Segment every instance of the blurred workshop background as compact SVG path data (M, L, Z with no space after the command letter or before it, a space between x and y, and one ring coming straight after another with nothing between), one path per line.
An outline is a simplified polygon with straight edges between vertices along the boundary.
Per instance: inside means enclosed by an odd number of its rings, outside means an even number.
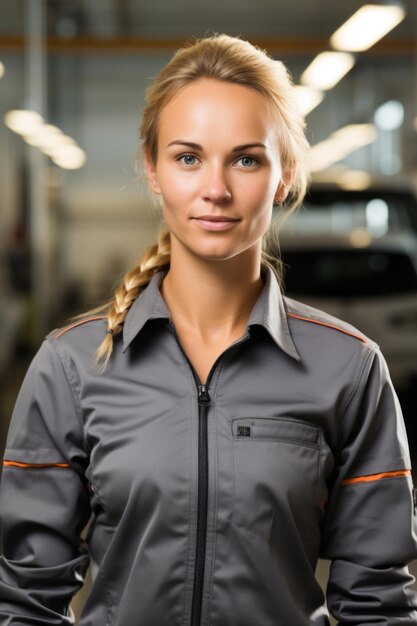
M141 168L136 166L137 130L146 86L177 48L190 38L220 31L250 40L286 63L298 88L300 106L305 114L311 150L312 187L303 207L283 228L280 245L286 268L287 293L352 322L382 345L404 410L413 457L417 458L417 1L365 3L361 1L305 0L140 0L0 0L0 443L2 447L11 412L24 373L43 336L72 316L107 299L116 281L154 239L160 227L160 216L148 191Z

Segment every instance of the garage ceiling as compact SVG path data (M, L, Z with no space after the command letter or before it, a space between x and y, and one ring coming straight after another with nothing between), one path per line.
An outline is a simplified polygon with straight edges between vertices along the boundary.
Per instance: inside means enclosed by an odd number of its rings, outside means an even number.
M309 39L326 39L367 0L360 0L204 0L45 0L47 8L48 28L49 35L70 39L74 37L116 37L155 38L162 42L166 38L184 38L203 35L209 31L220 31L249 38L290 39L302 42ZM4 45L7 37L21 35L24 30L24 0L0 1L0 45ZM409 45L417 40L417 0L403 0L407 13L407 18L384 39L388 41L408 40Z

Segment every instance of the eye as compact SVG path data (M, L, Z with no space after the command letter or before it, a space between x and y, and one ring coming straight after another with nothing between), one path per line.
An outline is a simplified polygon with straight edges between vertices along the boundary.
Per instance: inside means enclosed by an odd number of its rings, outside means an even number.
M193 166L197 164L197 157L194 155L190 153L180 154L176 159L176 160L182 163L187 166Z
M250 168L254 166L259 165L260 161L259 159L253 156L248 155L244 155L237 160L236 163L239 164L245 168Z

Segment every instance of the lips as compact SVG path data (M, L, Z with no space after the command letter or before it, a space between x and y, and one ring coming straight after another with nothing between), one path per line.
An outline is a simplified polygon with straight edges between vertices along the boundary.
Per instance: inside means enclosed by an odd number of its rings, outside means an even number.
M225 216L205 215L192 218L193 219L194 219L213 222L231 222L238 221L238 219Z
M207 215L196 217L191 219L198 225L198 227L206 231L217 231L217 232L230 230L241 220L227 216Z

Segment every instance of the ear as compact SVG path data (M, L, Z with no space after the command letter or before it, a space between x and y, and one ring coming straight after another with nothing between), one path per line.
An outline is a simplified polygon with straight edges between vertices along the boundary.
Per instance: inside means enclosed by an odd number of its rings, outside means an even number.
M279 204L284 202L288 195L292 185L295 175L295 168L294 168L286 172L283 172L281 178L280 182L274 197L275 202Z
M146 172L149 183L152 190L155 194L161 194L161 192L158 181L156 173L156 167L155 165L147 153L146 152L144 156L145 168Z
M279 204L283 203L285 200L289 192L289 189L287 185L281 180L275 195L274 197L274 201Z

